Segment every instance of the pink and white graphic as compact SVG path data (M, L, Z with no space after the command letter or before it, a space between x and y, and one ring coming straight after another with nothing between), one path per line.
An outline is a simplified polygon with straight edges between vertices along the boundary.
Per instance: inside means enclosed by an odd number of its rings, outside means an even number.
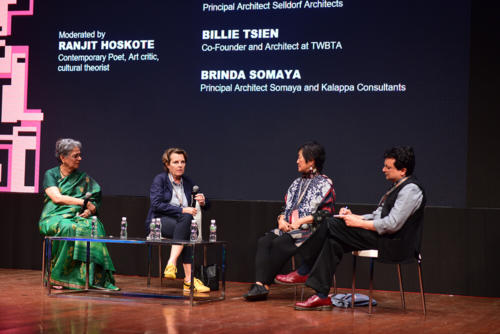
M3 55L0 55L0 77L1 91L0 122L3 130L0 135L0 155L0 191L7 192L38 192L39 184L40 138L43 115L40 109L27 109L28 83L29 46L6 45L6 40L0 38L0 50L3 49ZM9 11L9 5L16 5L18 0L0 0L0 37L11 35L12 17L18 15L33 15L33 0L29 0L29 10ZM27 180L27 170L34 171L34 179ZM34 154L34 162L27 158L28 154ZM7 133L4 129L8 128Z

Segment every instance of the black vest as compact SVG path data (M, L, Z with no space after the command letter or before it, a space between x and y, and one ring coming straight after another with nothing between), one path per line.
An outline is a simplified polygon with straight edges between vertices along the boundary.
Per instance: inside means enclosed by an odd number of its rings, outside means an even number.
M419 256L422 238L423 230L424 209L426 202L425 192L422 186L415 177L411 176L406 180L391 193L388 195L383 204L381 216L382 218L388 215L395 203L399 193L404 186L412 183L418 186L421 190L423 194L422 202L418 209L408 218L400 230L394 233L381 235L379 241L379 259L381 262L398 263L412 262L415 258Z

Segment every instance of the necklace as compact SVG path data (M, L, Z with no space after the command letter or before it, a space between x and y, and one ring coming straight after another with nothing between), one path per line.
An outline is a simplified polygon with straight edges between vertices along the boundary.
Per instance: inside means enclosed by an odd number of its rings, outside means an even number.
M66 177L71 173L65 174L62 169L62 165L61 164L60 169L59 167L61 177L64 178Z
M302 178L300 184L299 183L298 198L297 202L294 206L294 209L297 209L303 198L309 186L312 181L312 178ZM305 185L304 189L302 189L304 185L305 183Z
M170 180L172 184L172 189L179 203L179 207L183 207L183 199L182 192L184 192L182 178L180 181L180 185L179 183L180 189L181 190L177 190L176 184L171 174L169 173L168 175Z

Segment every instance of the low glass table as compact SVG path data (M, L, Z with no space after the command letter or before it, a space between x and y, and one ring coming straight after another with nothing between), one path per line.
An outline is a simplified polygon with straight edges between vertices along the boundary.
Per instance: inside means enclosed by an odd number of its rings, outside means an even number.
M51 236L45 236L43 244L42 279L42 284L46 284L48 295L51 295L52 285L50 280L51 274L52 245L54 241L78 241L87 243L86 262L86 276L85 289L75 291L88 291L135 297L152 298L179 299L189 300L190 305L200 302L217 301L225 299L225 285L226 255L227 241L221 241L210 242L206 241L198 241L194 242L188 241L168 239L154 240L149 240L145 238L131 238L123 239L112 237L73 237ZM221 269L220 276L220 295L214 296L196 298L194 292L194 284L191 284L189 296L183 296L158 293L143 293L120 291L115 291L103 289L95 289L90 287L89 282L89 269L90 247L91 242L110 243L128 245L144 245L148 247L148 271L147 286L150 287L151 269L151 263L152 247L158 247L159 255L159 271L160 285L162 281L161 260L161 246L181 245L192 248L192 256L191 277L194 277L194 272L196 265L196 249L203 247L204 260L206 258L206 249L218 246L222 249Z

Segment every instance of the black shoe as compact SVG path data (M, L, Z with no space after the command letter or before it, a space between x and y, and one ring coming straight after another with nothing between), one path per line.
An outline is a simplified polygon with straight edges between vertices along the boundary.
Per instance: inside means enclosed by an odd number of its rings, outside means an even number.
M247 294L243 295L244 298L248 301L255 301L266 300L269 293L269 289L268 291L264 286L254 283L250 288Z

